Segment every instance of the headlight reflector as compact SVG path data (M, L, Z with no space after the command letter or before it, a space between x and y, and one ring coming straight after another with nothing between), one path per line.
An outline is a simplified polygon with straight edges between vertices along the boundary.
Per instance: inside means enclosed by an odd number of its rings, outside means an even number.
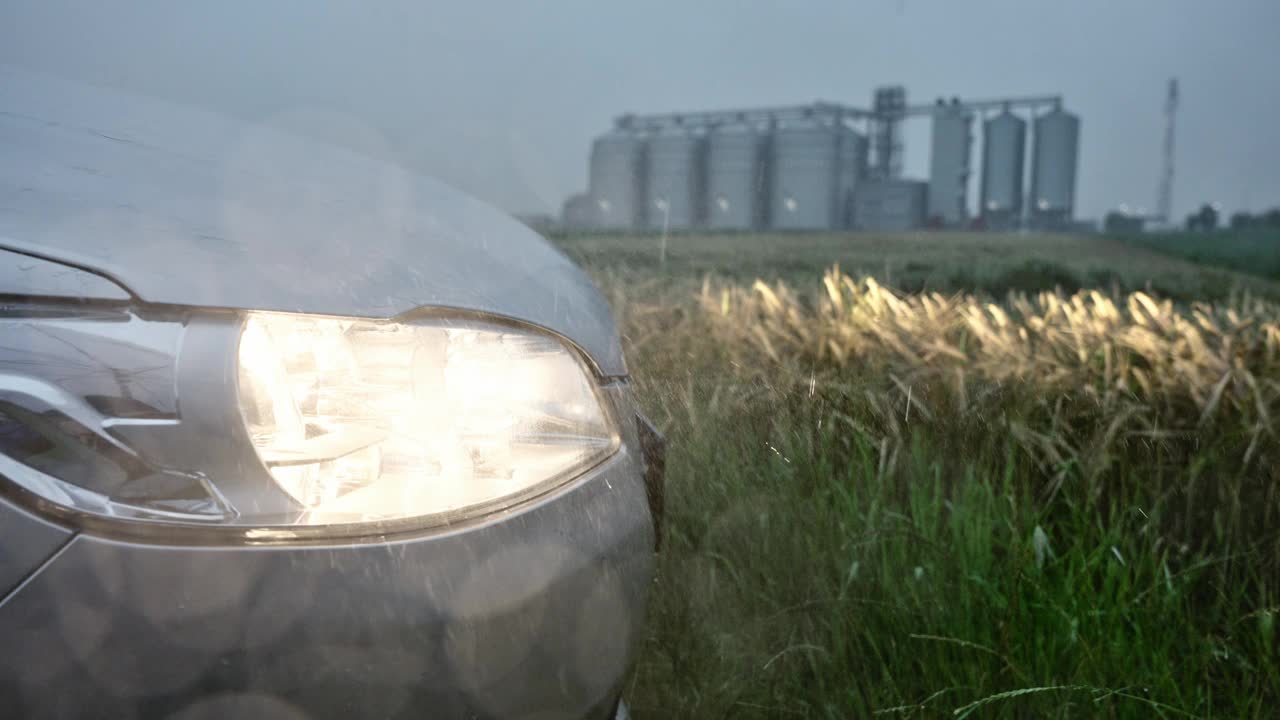
M303 508L300 524L329 525L475 512L575 475L613 452L620 441L597 396L587 370L575 354L555 338L489 323L430 321L403 323L272 313L250 313L243 327L238 354L238 399L247 434L275 483Z

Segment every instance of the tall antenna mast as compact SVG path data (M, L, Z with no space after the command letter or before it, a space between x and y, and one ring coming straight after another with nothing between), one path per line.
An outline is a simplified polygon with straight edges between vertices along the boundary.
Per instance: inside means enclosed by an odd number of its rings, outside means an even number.
M1164 224L1170 223L1172 214L1172 188L1174 176L1175 134L1175 120L1179 97L1178 83L1176 78L1169 80L1165 110L1165 131L1163 145L1163 165L1157 200L1157 210L1156 214L1159 221Z

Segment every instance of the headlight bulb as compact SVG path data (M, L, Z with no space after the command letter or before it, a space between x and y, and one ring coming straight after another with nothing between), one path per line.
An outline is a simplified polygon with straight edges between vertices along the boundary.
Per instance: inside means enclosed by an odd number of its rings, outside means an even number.
M588 372L573 352L554 338L486 323L401 323L252 312L242 331L239 353L239 398L246 431L275 482L304 509L305 524L360 522L459 512L510 498L578 472L613 452L620 442L592 386Z

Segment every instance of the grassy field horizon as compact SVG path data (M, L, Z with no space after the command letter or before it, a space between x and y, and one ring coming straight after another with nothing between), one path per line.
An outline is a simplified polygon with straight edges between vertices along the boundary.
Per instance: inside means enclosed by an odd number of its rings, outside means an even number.
M1273 423L1280 407L1280 292L1269 278L1217 268L1109 238L924 233L895 236L841 235L566 237L556 241L591 273L614 307L642 403L669 438L667 521L642 654L626 694L636 717L948 717L1271 718L1280 702L1276 620L1280 610L1280 448Z
M899 233L727 233L567 235L553 236L555 243L595 275L611 272L635 280L698 283L706 276L746 282L760 280L806 283L833 265L856 276L870 276L886 286L905 291L978 291L1001 296L1012 290L1033 291L1058 287L1070 291L1086 287L1127 291L1144 290L1178 300L1216 300L1241 291L1264 297L1280 298L1280 233L1251 233L1244 252L1230 252L1214 245L1218 234L1161 241L1127 236L919 231ZM1268 245L1274 249L1271 262L1258 260Z

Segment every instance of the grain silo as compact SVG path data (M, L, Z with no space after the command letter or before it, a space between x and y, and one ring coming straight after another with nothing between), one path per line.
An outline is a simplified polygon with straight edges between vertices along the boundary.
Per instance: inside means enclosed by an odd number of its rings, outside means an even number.
M846 127L841 127L839 155L838 198L838 215L835 227L842 228L852 228L855 222L855 198L860 183L867 175L869 143L866 136Z
M722 230L834 230L848 228L962 227L968 224L974 207L987 228L1015 228L1027 223L1043 226L1068 222L1073 211L1080 119L1061 110L1061 95L1045 95L961 101L958 97L928 105L907 106L902 87L879 90L872 110L823 101L800 105L619 116L615 132L598 139L593 147L591 197L596 204L597 226L647 230L707 228ZM902 157L901 123L920 116L930 118L932 143L927 181L899 182ZM968 197L974 151L973 122L980 115L983 120L981 197L972 205ZM865 203L858 198L870 180L887 181L870 189ZM867 132L875 136L877 159L872 164ZM575 201L565 217L580 218L580 201ZM1031 156L1031 180L1026 180L1028 152ZM1027 132L1034 131L1029 149Z
M1080 121L1077 116L1057 107L1034 120L1030 216L1034 227L1051 228L1063 226L1073 217Z
M968 218L967 197L972 139L971 132L972 114L968 109L954 100L949 104L940 100L932 112L932 137L928 202L928 214L933 221L948 225L962 225Z
M705 168L705 135L678 128L661 130L650 138L647 149L645 207L648 228L652 230L686 229L702 225L703 191Z
M769 208L770 227L777 229L798 230L823 230L835 227L840 217L838 197L840 132L832 123L812 118L781 123L773 135L770 174L771 198Z
M633 132L618 129L598 138L592 144L589 173L589 195L593 204L591 225L602 229L633 230L643 227L644 169L645 141L643 137Z
M988 228L1001 229L1016 227L1021 216L1023 193L1023 179L1025 160L1026 122L1006 109L999 114L985 121L983 125L983 161L981 174L980 213Z
M766 181L768 136L748 122L718 126L708 136L705 211L706 226L713 229L742 230L758 228L764 226L765 206L768 198Z

